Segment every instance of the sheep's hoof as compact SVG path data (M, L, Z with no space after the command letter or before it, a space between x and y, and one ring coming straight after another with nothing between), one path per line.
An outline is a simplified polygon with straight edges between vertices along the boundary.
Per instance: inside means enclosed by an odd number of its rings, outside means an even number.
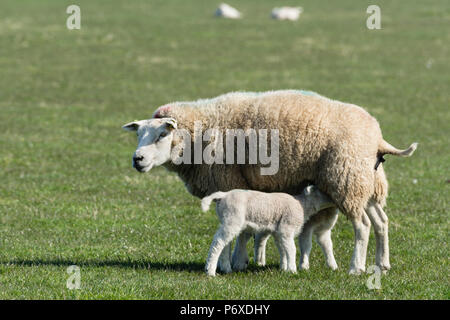
M378 267L380 268L380 269L383 275L386 275L390 269L391 268L390 265L383 265Z
M391 268L390 264L385 264L387 265L383 265L379 266L381 270L386 270L386 271L391 269Z

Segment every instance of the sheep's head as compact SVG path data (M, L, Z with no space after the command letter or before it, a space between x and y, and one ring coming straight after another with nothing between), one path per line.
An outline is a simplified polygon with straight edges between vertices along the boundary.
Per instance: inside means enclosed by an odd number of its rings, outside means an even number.
M135 169L140 172L148 172L152 167L161 165L170 160L173 136L174 131L177 127L176 119L170 118L159 118L132 122L123 126L123 129L136 132L138 139L138 146L133 156L132 164Z

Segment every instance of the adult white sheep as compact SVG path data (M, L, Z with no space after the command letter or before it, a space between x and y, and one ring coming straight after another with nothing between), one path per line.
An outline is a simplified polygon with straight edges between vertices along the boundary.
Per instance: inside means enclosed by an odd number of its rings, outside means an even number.
M358 274L365 271L366 254L371 221L374 225L377 246L376 253L376 263L383 270L389 270L388 219L383 209L387 195L388 185L381 162L383 155L411 156L417 146L416 142L405 150L398 150L384 140L378 122L363 109L355 105L332 100L310 92L284 90L261 93L230 93L211 99L188 102L175 102L160 107L154 114L152 119L133 122L125 125L123 129L137 131L139 143L133 158L134 167L141 172L146 172L154 166L163 165L168 169L176 172L185 183L189 192L198 197L203 197L217 191L228 191L234 189L248 189L272 192L300 193L306 182L311 182L331 197L340 210L352 221L355 233L355 246L350 267L350 274ZM181 136L173 134L175 127L185 129L194 140L194 121L201 121L204 130L214 128L221 130L237 128L244 129L279 129L279 169L274 175L261 175L261 163L250 165L247 158L246 164L174 164L171 159L172 147L182 145ZM185 149L181 146L177 152L194 154L192 149Z

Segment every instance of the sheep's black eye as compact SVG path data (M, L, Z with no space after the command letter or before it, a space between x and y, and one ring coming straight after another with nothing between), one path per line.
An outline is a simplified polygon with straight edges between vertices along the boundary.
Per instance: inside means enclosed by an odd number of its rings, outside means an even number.
M161 139L168 135L168 133L166 132L162 132L157 139L156 142L160 141Z

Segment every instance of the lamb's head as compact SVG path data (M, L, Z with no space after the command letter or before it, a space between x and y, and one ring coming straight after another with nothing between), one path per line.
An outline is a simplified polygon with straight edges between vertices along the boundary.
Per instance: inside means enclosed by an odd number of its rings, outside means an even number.
M136 132L138 139L138 146L133 156L132 164L135 169L140 172L148 172L152 167L161 165L170 160L171 154L172 143L174 131L177 127L176 119L171 118L158 118L131 122L123 126L123 129Z
M318 212L324 209L335 206L333 202L327 195L322 192L314 185L310 185L305 188L303 192L308 202L313 206L315 211Z

